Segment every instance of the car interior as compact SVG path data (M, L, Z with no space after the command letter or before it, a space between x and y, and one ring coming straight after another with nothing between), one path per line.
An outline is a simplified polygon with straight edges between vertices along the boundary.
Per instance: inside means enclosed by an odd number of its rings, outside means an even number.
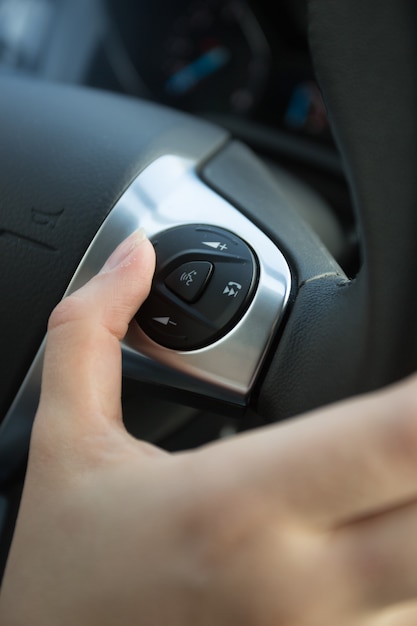
M23 485L31 427L38 400L47 318L56 304L94 274L121 240L142 225L156 248L157 266L152 291L123 342L123 413L128 432L173 452L279 420L386 384L413 371L417 364L414 234L417 230L416 137L416 39L411 28L416 10L408 0L333 3L325 0L291 0L75 0L0 0L0 257L2 261L2 391L0 399L0 572L6 563Z

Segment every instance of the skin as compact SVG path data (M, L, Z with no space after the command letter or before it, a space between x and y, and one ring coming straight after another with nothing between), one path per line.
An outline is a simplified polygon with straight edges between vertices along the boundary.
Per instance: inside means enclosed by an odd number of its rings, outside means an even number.
M121 342L131 319L149 291L154 265L153 247L137 232L116 250L99 275L59 305L50 318L41 401L34 426L26 482L0 598L0 625L5 626L108 626L384 626L409 626L417 624L417 378L412 378L384 391L335 405L285 423L253 431L185 453L170 454L131 437L123 427L121 411Z

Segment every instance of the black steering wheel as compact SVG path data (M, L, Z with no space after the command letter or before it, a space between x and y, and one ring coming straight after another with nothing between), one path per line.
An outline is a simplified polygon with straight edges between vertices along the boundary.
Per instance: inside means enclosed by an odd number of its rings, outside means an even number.
M289 264L292 286L285 314L269 337L269 346L250 388L243 393L241 405L250 404L265 421L273 421L389 383L411 373L417 366L417 299L413 290L417 266L414 237L417 232L417 88L415 77L417 67L416 4L410 0L342 0L310 0L310 40L317 73L350 186L360 237L361 267L356 277L348 278L289 204L280 200L280 188L250 150L216 126L160 106L110 94L8 77L0 79L1 163L0 173L1 343L2 392L0 398L0 480L6 485L25 459L38 390L31 388L29 406L21 402L22 385L43 339L48 316L69 285L86 254L115 205L137 177L160 158L172 154L190 164L205 185L232 204L279 248ZM114 232L114 243L127 233ZM190 403L195 395L182 390ZM209 395L216 401L215 385ZM174 371L172 388L178 384Z

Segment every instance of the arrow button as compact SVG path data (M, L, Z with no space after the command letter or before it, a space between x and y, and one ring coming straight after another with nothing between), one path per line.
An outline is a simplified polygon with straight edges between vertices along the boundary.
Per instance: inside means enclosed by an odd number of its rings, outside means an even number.
M211 336L216 329L195 317L192 310L184 309L169 304L166 300L161 298L156 294L151 294L137 313L136 318L143 331L154 341L168 348L182 350L187 350L204 345L207 338Z
M174 326L177 326L177 323L170 319L172 318L169 317L153 317L152 320L163 325L167 326L170 324Z

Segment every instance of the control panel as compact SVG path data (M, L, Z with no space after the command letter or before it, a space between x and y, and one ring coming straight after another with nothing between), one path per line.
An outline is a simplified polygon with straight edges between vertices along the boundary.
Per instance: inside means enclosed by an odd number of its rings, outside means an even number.
M273 241L239 211L202 181L193 162L175 155L164 155L148 165L124 192L102 225L86 253L70 284L66 293L72 293L98 272L118 244L136 229L143 228L155 247L157 264L151 293L131 324L122 343L124 376L183 395L183 402L204 398L226 407L240 409L246 406L261 367L283 317L291 289L291 274L286 259ZM33 414L38 404L43 355L42 346L12 408L2 426L4 435L10 424L20 423L21 416Z
M190 350L206 346L225 334L242 316L251 301L258 279L258 265L254 254L248 244L228 230L212 226L197 224L187 224L164 231L152 239L156 251L157 265L151 293L137 316L140 326L149 337L162 346L178 350Z

